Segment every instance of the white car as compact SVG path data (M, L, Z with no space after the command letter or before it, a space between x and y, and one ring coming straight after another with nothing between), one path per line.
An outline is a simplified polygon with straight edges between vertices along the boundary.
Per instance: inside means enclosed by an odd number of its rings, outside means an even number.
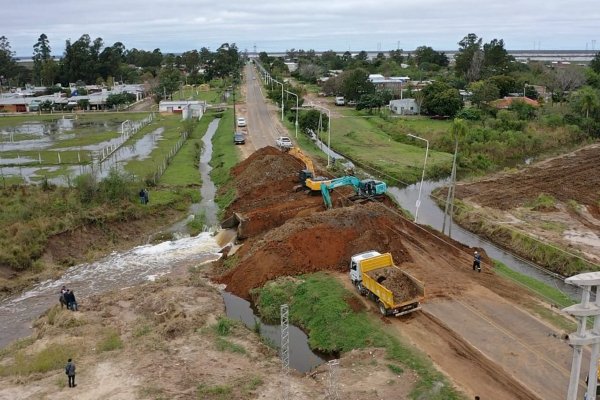
M293 147L293 143L289 137L278 137L276 140L276 145L283 150L285 149L289 149Z
M237 118L237 126L240 127L246 127L247 125L245 118L241 117Z

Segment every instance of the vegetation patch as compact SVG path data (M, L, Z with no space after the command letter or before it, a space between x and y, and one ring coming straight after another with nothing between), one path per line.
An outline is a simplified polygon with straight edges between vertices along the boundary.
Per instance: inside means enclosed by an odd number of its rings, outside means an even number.
M35 373L42 373L63 368L68 358L74 358L78 353L76 346L57 343L52 343L42 350L33 354L29 354L22 350L17 351L12 361L7 364L4 363L0 364L0 376L6 376L13 375L20 376L29 375Z
M119 349L123 348L123 342L118 332L114 329L110 329L105 333L103 338L98 342L97 347L97 352L101 353L102 352L110 351Z

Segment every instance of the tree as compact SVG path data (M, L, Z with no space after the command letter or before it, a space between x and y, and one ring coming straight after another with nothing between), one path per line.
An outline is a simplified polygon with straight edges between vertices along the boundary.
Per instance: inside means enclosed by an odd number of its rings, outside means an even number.
M393 61L399 65L403 63L404 61L403 51L402 49L399 49L395 50L390 50L389 53L389 59Z
M195 73L200 68L201 62L200 55L197 50L188 51L184 52L181 56L182 62L186 69L187 73Z
M600 74L600 52L598 52L591 61L589 65L592 70L598 74Z
M472 67L474 55L481 50L482 43L482 39L477 37L475 33L470 33L459 42L459 47L458 52L455 56L455 70L457 75L460 76L467 77L468 72Z
M499 97L501 98L509 95L509 93L517 91L516 81L513 77L506 75L496 75L489 78L488 81L492 83L498 87L499 91Z
M482 68L484 64L484 53L480 50L475 50L472 57L470 66L467 72L466 77L468 82L472 82L480 79L482 71Z
M370 80L368 79L369 75L368 71L361 69L353 69L355 70L344 71L340 76L342 81L341 88L341 94L348 100L358 101L362 95L373 93L375 90L374 86Z
M0 85L7 85L10 79L14 77L17 73L17 67L16 62L14 59L14 53L11 48L10 42L8 40L5 36L0 36Z
M590 114L593 114L597 112L600 106L600 98L597 90L595 90L588 86L583 87L572 95L570 103L573 108L578 112L582 114L586 119L590 117Z
M301 79L307 82L312 83L316 83L318 78L322 75L322 68L316 64L311 63L309 64L303 64L299 66L298 70L298 74Z
M471 101L473 104L480 108L482 104L486 104L490 102L499 98L499 88L493 83L489 81L479 81L471 83L468 87L469 91L472 91Z
M165 99L172 96L173 92L177 91L180 86L181 82L181 74L179 70L175 68L171 65L167 65L166 67L162 69L158 76L159 80L159 84L155 89L155 93L158 98Z
M368 109L369 114L371 114L373 109L376 108L380 111L381 107L385 105L386 101L382 93L371 93L362 95L357 103L356 108L357 110Z
M306 133L309 129L315 132L319 129L319 122L323 130L327 130L328 125L328 119L323 117L320 111L312 109L302 113L299 117L299 128Z
M427 46L421 46L414 50L414 56L416 63L420 66L426 63L431 64L437 65L441 67L447 67L449 64L449 60L445 53L436 51L432 48Z
M234 42L230 45L229 43L223 43L216 52L213 59L208 64L205 72L209 80L213 78L238 77L242 61L237 47Z
M429 115L439 115L453 117L463 106L462 98L457 90L442 82L435 82L422 89L424 97L423 104L423 112Z
M492 76L508 72L513 61L514 61L514 57L510 56L504 47L504 43L502 39L498 40L494 39L488 43L484 44L483 48L484 58L483 63L486 76Z
M41 85L53 83L53 79L50 80L43 76L43 70L45 69L47 73L49 69L44 67L50 62L52 62L51 49L47 35L42 33L33 47L33 59L34 63L33 72L33 78L35 83L40 82Z

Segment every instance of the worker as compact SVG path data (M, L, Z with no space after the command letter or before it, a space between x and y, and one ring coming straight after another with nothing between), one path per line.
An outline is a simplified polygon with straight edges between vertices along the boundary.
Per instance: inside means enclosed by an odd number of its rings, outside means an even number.
M473 270L478 270L476 271L481 272L481 255L477 252L479 251L475 251L474 254L473 266Z

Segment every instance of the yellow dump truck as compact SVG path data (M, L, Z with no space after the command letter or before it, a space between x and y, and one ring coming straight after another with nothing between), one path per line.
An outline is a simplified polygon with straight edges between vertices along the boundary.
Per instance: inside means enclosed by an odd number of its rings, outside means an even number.
M406 272L394 265L393 259L390 253L381 254L375 250L353 255L350 262L350 279L361 295L369 297L378 304L380 312L384 315L400 316L421 309L420 305L424 298L425 293L424 284Z

